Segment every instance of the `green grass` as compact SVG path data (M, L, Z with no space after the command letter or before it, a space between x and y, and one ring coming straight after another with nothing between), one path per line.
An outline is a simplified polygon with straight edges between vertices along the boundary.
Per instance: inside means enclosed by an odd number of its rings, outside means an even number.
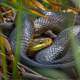
M4 78L6 80L8 80L7 73L7 69L6 58L5 54L6 54L3 46L0 46L0 47L2 51L2 56L3 54L2 58L2 62L3 70L4 74L3 72Z
M23 22L21 17L23 16L22 12L18 12L16 23L17 34L16 37L16 48L15 57L13 70L13 74L14 78L16 78L17 72L17 62L19 62L20 53L21 45L20 47L21 43L20 45L21 41L22 29L23 31L22 27L23 28L22 22Z

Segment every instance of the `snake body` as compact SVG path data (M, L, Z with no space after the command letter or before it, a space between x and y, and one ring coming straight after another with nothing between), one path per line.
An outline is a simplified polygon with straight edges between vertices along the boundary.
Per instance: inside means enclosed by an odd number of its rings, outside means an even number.
M57 12L46 11L42 12L45 14L45 17L41 17L35 20L34 23L35 32L36 34L40 34L46 32L47 30L51 30L55 32L59 32L66 28L67 27L73 25L71 24L74 18L74 14L67 13L61 12L57 13ZM71 17L70 19L68 18ZM69 22L69 26L68 24ZM66 24L67 24L67 25L66 26Z
M24 22L23 20L23 31L22 29L23 35L19 36L21 37L21 53L26 53L26 51L30 42L30 40L32 37L33 29L32 24L33 24L31 20L29 19L28 15L24 15L23 18ZM17 32L16 27L12 32L10 36L9 37L10 42L12 46L12 48L15 54L16 48L16 36Z
M37 61L42 64L42 63L45 64L51 64L55 63L55 59L56 61L57 59L56 60L57 56L62 55L66 54L65 53L64 49L65 51L68 45L69 48L68 41L69 43L69 30L73 29L72 30L72 31L76 37L77 35L80 31L80 26L78 26L73 28L69 29L71 28L65 30L61 32L55 40L54 44L53 44L49 47L45 49L38 53L36 57L36 61ZM78 36L79 36L79 35L78 34Z
M31 22L28 17L26 17L25 16L24 21L23 25L24 23L23 27L24 29L23 33L24 31L21 41L21 49L20 58L22 63L26 65L29 65L37 67L41 67L54 68L61 68L70 66L74 65L73 59L70 57L72 56L69 51L66 51L65 56L63 54L65 53L63 53L65 50L69 39L68 38L68 33L67 35L68 31L69 30L65 30L59 34L59 36L55 39L55 43L53 46L53 44L49 47L39 52L36 57L36 61L31 59L26 55L26 51L30 41L32 35L33 29L32 25L33 26ZM10 38L10 42L12 46L14 52L15 52L16 46L16 28L11 34ZM78 33L80 29L79 25L78 27L75 27L73 31L74 32L77 32ZM56 60L58 59L56 59L58 55L63 55L61 58L61 59ZM43 58L46 56L48 58ZM77 29L78 31L78 32L76 31ZM74 34L77 35L76 33ZM66 62L68 63L65 63Z
M21 52L21 62L26 65L36 66L36 67L47 67L47 68L63 68L63 67L68 67L68 66L71 66L74 65L73 59L72 59L72 55L70 54L71 53L71 50L68 51L67 50L65 56L60 59L57 60L57 59L52 60L52 63L50 57L49 58L48 60L50 60L50 61L47 62L47 60L44 58L44 62L43 62L43 57L42 56L46 56L46 54L45 55L43 55L43 53L42 52L47 53L47 50L49 53L47 54L47 57L51 55L53 56L53 55L55 56L54 53L57 52L57 50L54 50L55 47L52 48L53 45L50 47L48 47L46 52L46 49L45 50L43 50L37 54L36 60L37 60L37 62L36 61L34 61L28 58L28 56L26 56L26 53L23 52ZM65 36L67 35L69 29L66 30L62 32L59 34L59 37L56 40L55 42L56 42L54 45L57 43L59 43L57 44L57 48L59 48L60 45L61 45L61 47L64 47L64 46L62 46L63 43L62 41L64 41L64 43L68 42L69 39L68 39L68 37ZM73 29L73 31L78 33L75 33L76 36L80 32L80 26L76 27ZM61 50L60 51L58 51L58 53L55 54L61 54L62 55L63 53L61 52ZM50 51L51 49L50 48L52 48L53 54L52 53L50 53L51 51ZM40 53L42 54L40 55ZM40 56L38 56L39 54ZM62 49L63 52L63 49ZM39 58L39 57L41 57ZM54 57L52 59L54 58ZM65 63L65 62L67 62ZM63 33L64 33L64 34ZM13 46L12 47L13 47ZM14 47L15 48L15 47ZM58 50L59 50L59 49ZM48 51L49 50L49 51ZM50 51L50 52L49 52ZM61 53L60 53L61 52ZM49 63L50 62L50 63ZM48 63L48 64L47 64Z

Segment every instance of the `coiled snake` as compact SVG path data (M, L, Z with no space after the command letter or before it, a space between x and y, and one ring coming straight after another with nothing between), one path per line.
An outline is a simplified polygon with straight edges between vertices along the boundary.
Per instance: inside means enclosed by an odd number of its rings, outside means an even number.
M68 34L68 30L70 29L65 30L59 34L57 38L55 39L55 43L53 44L49 47L45 49L40 51L36 56L36 59L34 60L30 59L26 54L26 50L28 46L30 40L33 32L33 27L32 27L33 25L29 19L28 16L26 17L24 17L24 27L23 25L24 31L22 32L24 32L21 41L22 39L21 45L21 49L20 58L22 63L26 65L29 65L37 67L41 67L54 68L61 68L70 66L74 65L74 62L71 53L70 55L70 51L67 51L66 48L68 45L67 45L69 41ZM10 37L10 41L14 52L15 52L16 46L16 30L14 30L11 35ZM80 31L80 26L79 26L77 27L76 27L72 29L73 31L74 33L75 31L75 36L77 36L77 35ZM61 58L57 60L57 56L59 55L63 55ZM55 23L54 20L53 22ZM59 23L58 26L59 28ZM66 54L65 52L66 49ZM65 54L65 57L64 55Z

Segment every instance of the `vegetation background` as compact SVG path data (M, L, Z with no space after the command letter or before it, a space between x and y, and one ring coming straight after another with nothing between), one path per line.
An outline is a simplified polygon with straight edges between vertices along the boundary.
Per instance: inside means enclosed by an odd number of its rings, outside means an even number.
M14 65L13 69L13 72L14 80L19 80L15 78L18 76L16 76L17 74L17 66L16 68L17 64L17 61L19 61L19 55L20 51L19 53L20 47L19 48L20 44L20 40L19 37L21 33L22 27L23 22L22 17L24 14L29 14L33 16L33 17L42 16L44 16L42 14L37 11L32 10L32 7L34 7L34 3L32 6L32 2L37 1L35 0L0 0L1 1L3 5L8 6L12 6L18 13L18 15L16 16L18 16L16 20L16 24L17 32L18 32L16 36L17 36L17 42L16 40L17 44L16 50L15 54L16 52ZM46 76L50 79L48 80L68 80L68 77L66 76L67 75L57 70L47 69L37 69L33 68L34 70L38 72L44 76ZM72 38L72 42L74 53L76 64L76 66L78 71L79 77L80 75L80 46L78 46L72 34L71 36ZM49 1L49 5L46 0L37 0L41 2L41 6L35 5L42 8L43 9L50 8L50 4L52 3L52 1L60 2L58 3L62 4L63 8L67 8L70 7L70 0L47 0ZM5 80L7 80L6 69L7 71L6 67L5 56L3 59L4 72ZM80 7L80 0L73 0L75 4L79 9ZM2 47L2 49L5 54L5 51ZM27 78L24 80L29 80ZM80 80L80 78L78 79Z

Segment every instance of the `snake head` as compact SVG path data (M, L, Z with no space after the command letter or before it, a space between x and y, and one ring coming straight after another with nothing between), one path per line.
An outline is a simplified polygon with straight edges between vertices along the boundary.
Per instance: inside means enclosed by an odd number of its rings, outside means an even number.
M31 57L35 55L36 53L37 52L41 50L42 49L46 48L51 45L53 41L52 40L51 38L35 38L37 39L33 39L29 46L28 50L28 54L27 55L31 56Z

